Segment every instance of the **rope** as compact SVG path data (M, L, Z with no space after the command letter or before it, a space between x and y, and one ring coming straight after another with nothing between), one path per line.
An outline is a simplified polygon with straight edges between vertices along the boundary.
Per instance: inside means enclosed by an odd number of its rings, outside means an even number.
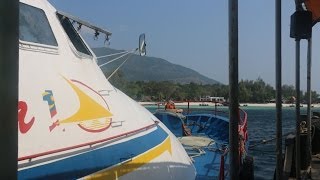
M132 52L120 65L120 66L115 69L109 76L107 79L108 80L122 67L125 63L133 54ZM136 49L135 52L137 51Z
M272 153L276 151L273 150L258 150L253 148L259 145L264 144L265 144L272 141L278 139L276 138L272 138L268 140L261 140L261 142L250 146L249 147L250 150L263 152L268 153ZM282 137L286 136L290 134L294 133L294 131L292 132L290 132L283 135ZM313 139L315 132L315 130L313 130L313 132L311 136L312 136L311 139ZM315 129L315 126L314 125L311 127Z
M101 68L103 66L104 66L119 59L127 55L136 51L137 50L131 50L133 51L128 51L124 54L107 62L98 66Z
M249 146L249 149L252 149L257 146L263 144L265 144L272 141L278 139L276 138L277 137L266 140L265 139L263 140L260 141L262 142ZM281 136L283 137L293 133L295 132L290 132L288 133L287 133Z
M275 155L273 154L277 151L275 150L265 150L255 149L251 149L250 153L251 152L258 152L270 155Z
M123 54L130 52L131 51L123 51L121 52L112 54L100 56L99 57L95 57L98 59L112 56Z

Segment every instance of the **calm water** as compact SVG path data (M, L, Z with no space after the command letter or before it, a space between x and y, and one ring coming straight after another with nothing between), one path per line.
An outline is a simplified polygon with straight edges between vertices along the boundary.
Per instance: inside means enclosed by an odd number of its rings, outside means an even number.
M242 108L247 112L248 116L248 123L249 139L250 145L257 144L263 140L267 140L275 137L276 122L275 119L276 112L275 108L247 107ZM266 144L261 145L257 146L249 151L249 155L251 155L254 157L255 169L255 179L273 179L273 176L276 162L275 149L275 140ZM294 131L295 129L295 108L291 108L283 108L283 134ZM155 111L156 107L147 107L151 112ZM301 114L306 112L306 108L301 108ZM224 107L219 107L218 110L228 110ZM312 111L320 111L318 108L313 108Z

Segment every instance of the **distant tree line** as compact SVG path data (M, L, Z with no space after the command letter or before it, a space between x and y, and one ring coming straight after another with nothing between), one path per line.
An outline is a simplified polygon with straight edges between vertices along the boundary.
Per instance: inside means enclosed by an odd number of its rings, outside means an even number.
M120 70L109 80L113 85L125 93L132 98L138 101L164 101L170 99L177 101L199 101L200 97L209 96L229 98L229 89L228 85L217 84L209 85L205 85L193 83L185 84L179 84L167 81L156 82L152 81L150 82L138 81L132 82L125 80ZM241 80L239 83L239 101L242 103L263 103L270 102L274 101L275 97L275 89L270 85L266 83L260 78L254 80ZM293 103L295 95L295 87L291 85L283 85L282 91L283 97L283 102ZM312 91L311 95L313 104L319 102L319 95L316 91ZM301 91L300 94L302 102L306 102L307 94Z

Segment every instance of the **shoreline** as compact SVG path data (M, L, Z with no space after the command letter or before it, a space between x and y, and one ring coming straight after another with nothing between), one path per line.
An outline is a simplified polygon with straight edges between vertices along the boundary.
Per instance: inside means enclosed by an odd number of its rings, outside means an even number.
M240 107L276 107L276 103L240 103ZM210 102L190 102L189 104L190 106L209 107L214 107L215 105L215 103ZM138 102L140 105L145 106L157 106L158 104L158 102ZM175 105L178 106L188 106L188 102L176 102ZM282 104L282 107L295 107L295 104ZM318 108L320 108L320 104L312 104L311 107ZM300 108L301 107L307 107L307 104L301 104ZM216 103L219 107L223 106L222 104L218 103ZM164 104L160 104L160 106L164 106ZM227 107L226 105L225 107Z

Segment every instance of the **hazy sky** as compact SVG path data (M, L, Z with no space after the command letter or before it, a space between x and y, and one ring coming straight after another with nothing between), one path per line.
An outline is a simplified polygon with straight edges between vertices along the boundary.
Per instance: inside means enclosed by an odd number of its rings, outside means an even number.
M228 85L228 0L218 0L49 0L56 8L108 29L113 33L110 46L111 48L128 50L137 47L138 34L146 32L148 56L163 58L175 64L179 64L193 69L204 75ZM239 0L239 63L240 79L256 80L259 76L274 87L275 81L275 30L274 23L275 17L274 0ZM289 37L290 16L294 11L294 0L283 0L282 9L283 79L284 84L295 84L295 41ZM313 29L313 53L312 88L320 92L320 50L320 34L319 25L315 25ZM301 43L301 88L306 90L306 40ZM103 46L103 41L97 41L93 46Z

